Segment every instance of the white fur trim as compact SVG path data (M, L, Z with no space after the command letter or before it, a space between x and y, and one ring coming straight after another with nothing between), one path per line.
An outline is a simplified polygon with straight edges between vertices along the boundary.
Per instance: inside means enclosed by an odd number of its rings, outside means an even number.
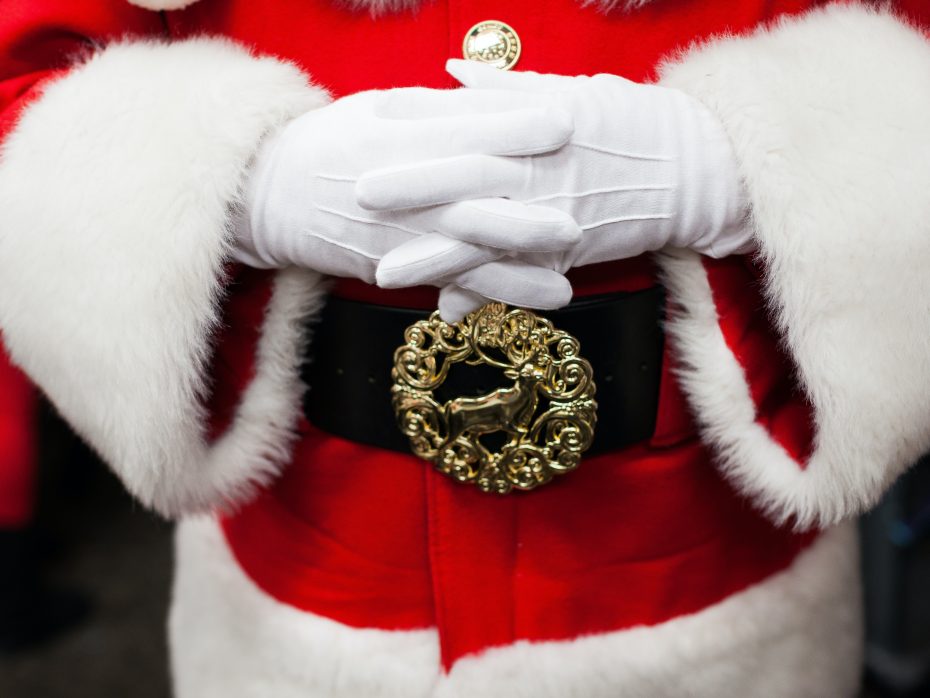
M816 425L815 451L803 471L757 426L745 379L719 333L706 279L696 258L686 254L668 258L665 265L674 298L684 309L671 328L686 364L685 385L707 435L718 447L725 471L778 521L792 519L800 526L830 524L873 505L892 481L930 447L930 276L930 45L923 35L892 16L853 4L840 4L780 22L749 37L723 39L695 49L663 71L662 83L693 94L718 114L732 139L751 200L754 223L767 271L767 294L814 410Z
M335 2L341 2L349 8L359 11L366 11L375 16L414 9L421 5L425 0L331 0ZM635 10L648 4L654 0L581 0L584 6L595 6L606 12L621 7L629 11ZM127 0L131 4L144 8L157 11L181 9L193 4L199 0Z
M239 407L232 428L212 448L206 443L202 399L227 247L227 220L251 156L266 132L328 99L293 66L271 59L260 59L224 40L199 39L171 44L141 43L113 45L47 88L41 98L30 106L5 144L0 173L0 325L12 356L48 394L62 414L109 462L136 496L167 515L199 510L245 497L254 484L266 481L287 457L299 402L297 372L300 333L292 322L319 303L319 275L293 272L281 276L264 326L256 378Z
M176 537L176 565L169 628L175 698L320 698L327 695L349 698L412 698L429 695L439 676L440 655L434 631L393 632L355 629L281 604L257 589L234 560L215 518L199 517L180 521Z
M356 10L368 10L373 16L413 9L430 0L337 0ZM633 11L653 2L655 0L579 0L583 6L593 6L606 13L618 9Z
M169 11L182 9L197 2L199 0L126 0L131 4L146 9L157 11Z
M763 698L842 698L855 695L861 663L862 637L856 528L848 523L825 533L785 571L706 610L654 626L561 642L521 643L460 660L448 675L441 674L435 630L399 632L352 628L278 603L253 586L232 558L215 520L202 518L181 522L177 538L177 568L170 624L171 651L176 698L324 698L612 698L619 695L630 698L708 698L752 696Z
M332 0L338 2L355 11L366 11L375 17L387 14L400 12L415 9L421 5L424 0Z
M621 9L630 12L642 8L655 0L583 0L582 4L585 6L592 6L597 8L601 11L606 13L617 9Z

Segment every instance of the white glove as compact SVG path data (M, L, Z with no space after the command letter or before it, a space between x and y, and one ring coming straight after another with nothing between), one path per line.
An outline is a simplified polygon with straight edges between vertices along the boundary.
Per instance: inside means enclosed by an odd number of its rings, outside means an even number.
M394 287L429 284L441 286L456 278L458 285L489 298L519 305L544 308L557 307L571 299L570 285L558 272L512 260L493 261L501 257L500 249L530 251L564 251L582 236L571 216L555 209L496 198L471 200L447 206L392 212L368 212L356 204L355 185L358 177L369 170L432 159L479 153L507 156L540 153L559 148L572 135L571 117L547 107L515 108L503 114L414 114L409 118L393 118L390 112L395 99L406 103L423 89L358 93L295 119L261 146L245 188L244 205L235 225L235 258L258 268L277 268L293 265L308 267L329 274L375 282L375 267L385 253L415 239L417 256L405 262L402 254L395 257Z
M632 257L667 246L688 247L715 258L752 249L746 202L731 146L715 116L698 101L678 91L657 86L638 84L616 76L572 77L503 71L475 62L451 60L446 68L461 82L485 99L488 111L502 101L568 110L576 126L570 142L557 151L526 157L490 157L473 153L396 167L367 174L358 183L359 201L368 209L382 211L492 197L552 207L573 216L584 232L581 241L566 253L530 256L513 249L521 258L562 271L570 267ZM386 254L378 269L379 281L391 286L400 263L409 264L424 251L416 240ZM444 300L468 310L468 293ZM433 101L452 100L448 93L429 95ZM424 110L422 102L410 108Z

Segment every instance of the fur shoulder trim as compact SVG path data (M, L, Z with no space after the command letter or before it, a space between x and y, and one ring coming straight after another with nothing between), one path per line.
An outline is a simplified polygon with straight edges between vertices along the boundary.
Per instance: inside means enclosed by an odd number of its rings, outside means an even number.
M794 463L757 423L744 374L722 339L705 273L697 257L688 253L666 257L664 264L671 290L682 311L670 327L686 365L684 384L709 440L716 445L727 474L779 521L792 520L801 526L823 525L854 515L875 503L891 483L930 446L930 275L930 139L926 123L930 112L930 44L925 36L891 14L845 2L780 22L745 38L725 38L695 48L663 70L662 84L689 92L717 113L732 140L750 198L755 230L767 272L767 296L815 413L815 451L806 464Z
M249 162L263 135L301 113L326 103L327 97L290 64L256 56L224 40L198 39L170 44L141 42L112 45L49 86L26 111L4 145L0 171L0 322L11 355L45 391L64 416L113 467L136 497L169 516L242 499L255 483L266 481L286 458L298 408L296 372L301 338L291 322L319 303L318 275L281 275L265 323L255 381L246 392L229 432L212 446L207 442L202 397L206 390L206 370L227 253L227 222Z

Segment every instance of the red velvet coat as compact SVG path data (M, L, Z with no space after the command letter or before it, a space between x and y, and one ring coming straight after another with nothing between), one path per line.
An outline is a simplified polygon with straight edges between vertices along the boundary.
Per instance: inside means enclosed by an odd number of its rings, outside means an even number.
M353 626L398 629L439 627L445 666L466 654L519 640L558 640L663 621L707 607L787 566L810 538L770 524L724 483L699 440L674 375L674 356L666 357L657 429L649 442L594 459L555 487L500 500L448 482L418 459L352 443L306 427L294 460L279 481L257 501L224 520L227 539L239 561L259 586L280 600ZM657 62L695 40L730 29L738 30L805 7L813 2L742 2L736 9L705 3L660 3L634 15L579 8L577 1L434 2L415 12L373 20L346 14L327 0L277 3L282 25L307 27L293 35L261 21L269 8L246 3L219 17L210 3L199 3L168 23L177 33L218 32L298 62L336 97L361 90L416 85L449 88L455 83L442 69L446 58L459 55L466 30L483 19L500 19L514 28L524 44L518 68L560 74L614 73L636 80L654 80ZM713 283L730 303L723 326L751 377L761 421L802 463L810 448L809 415L760 305L757 270L743 257L708 263ZM658 283L656 269L644 259L631 263L577 269L572 277L576 295L643 288ZM435 291L389 293L344 282L333 293L383 303L436 308ZM255 353L229 342L220 345L221 365L240 373L238 357ZM228 321L230 329L256 323Z
M0 23L0 97L8 136L0 176L3 230L15 232L0 241L0 321L15 357L145 502L173 516L222 507L221 537L215 520L191 519L181 527L173 634L176 687L185 695L396 695L682 695L742 695L755 684L767 695L840 695L853 689L858 645L854 556L848 528L818 532L863 509L930 441L924 353L918 272L907 266L926 252L920 217L926 133L919 125L930 102L918 77L930 64L926 39L899 19L850 3L819 11L811 0L652 0L626 12L565 0L438 0L376 17L329 0L141 2L188 8L157 14L120 1L12 3ZM416 458L361 446L318 431L299 419L299 328L321 301L321 280L314 273L271 273L225 267L227 218L260 137L328 97L303 83L303 73L335 98L361 90L405 86L454 87L442 68L471 26L486 18L508 22L523 40L519 69L568 74L612 73L690 91L717 113L731 137L750 196L761 255L708 261L686 251L573 270L575 295L667 285L670 341L664 360L657 427L649 441L585 461L579 471L540 491L498 499L452 484ZM436 292L423 288L391 293L341 280L332 293L389 304L432 308ZM872 242L890 220L893 231L878 252ZM901 69L907 87L895 92L888 75ZM404 649L421 642L427 656L411 660ZM826 648L827 627L845 637Z

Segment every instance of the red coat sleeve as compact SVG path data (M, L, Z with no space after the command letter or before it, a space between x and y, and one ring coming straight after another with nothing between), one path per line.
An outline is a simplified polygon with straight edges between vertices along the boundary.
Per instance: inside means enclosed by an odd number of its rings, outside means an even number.
M898 0L894 4L896 9L902 16L907 18L926 31L930 30L930 5L924 0Z
M44 83L67 72L69 67L91 51L93 46L103 45L113 37L131 34L159 34L162 30L159 16L122 3L78 3L60 0L34 2L5 2L0 18L0 142L11 131L23 110L39 94ZM28 522L33 504L33 492L36 463L34 393L27 377L9 363L5 350L0 347L0 526L16 526Z
M696 96L718 115L733 144L751 206L751 218L764 277L765 312L773 316L813 416L813 448L802 457L783 446L759 420L747 373L726 341L708 267L692 252L673 253L662 258L669 288L680 310L668 326L683 363L682 380L707 442L715 448L721 467L738 487L778 520L802 526L828 525L865 510L930 447L930 274L930 41L926 29L930 12L923 0L902 0L898 3L839 2L743 35L719 38L693 48L663 68L661 82Z
M29 523L33 509L36 460L36 448L34 392L27 378L8 362L5 352L0 346L0 528L18 527Z
M272 477L287 460L300 407L298 368L301 344L300 319L318 296L319 276L308 272L280 273L263 319L252 374L221 437L212 439L205 397L211 386L209 363L219 323L232 216L250 159L267 133L329 99L296 66L275 58L258 56L222 36L170 41L165 36L162 14L119 1L17 0L4 3L0 19L0 118L5 126L0 171L0 325L10 355L143 502L171 516L240 501Z
M61 74L97 49L116 39L131 36L161 37L164 33L164 27L159 14L142 10L124 2L70 2L66 0L13 0L6 3L0 16L0 139L10 130L24 106L36 94L44 81Z

